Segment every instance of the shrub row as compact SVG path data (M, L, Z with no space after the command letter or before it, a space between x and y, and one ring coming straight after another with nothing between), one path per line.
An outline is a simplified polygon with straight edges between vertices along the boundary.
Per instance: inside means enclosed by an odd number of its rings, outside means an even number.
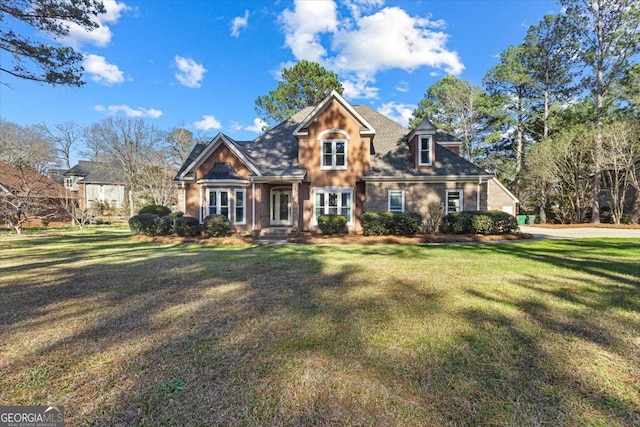
M318 217L318 226L323 234L327 235L338 234L342 234L347 232L347 217L343 215L331 214L323 214Z
M364 235L368 236L375 235L405 235L407 236L414 235L420 232L422 224L422 216L416 212L391 212L367 211L361 215L360 219Z
M128 222L132 233L137 234L141 234L150 236L165 235L170 235L174 234L181 237L192 237L197 236L200 232L200 227L198 219L193 217L183 216L182 212L178 212L162 216L150 213L144 213L136 215L130 218Z
M175 235L182 237L194 237L200 235L200 225L198 219L193 217L185 216L181 212L177 212L162 216L151 213L144 213L133 216L129 220L129 227L134 234L140 234L152 236ZM231 224L226 216L218 215L213 215L206 217L204 227L207 234L214 237L219 237L231 235Z
M161 205L146 205L148 206L143 206L138 212L138 214L155 214L159 216L166 216L170 214L171 213L171 209L169 207Z
M450 234L507 234L517 231L518 227L517 220L513 215L500 211L464 211L462 212L450 213L443 218L442 227L442 232Z

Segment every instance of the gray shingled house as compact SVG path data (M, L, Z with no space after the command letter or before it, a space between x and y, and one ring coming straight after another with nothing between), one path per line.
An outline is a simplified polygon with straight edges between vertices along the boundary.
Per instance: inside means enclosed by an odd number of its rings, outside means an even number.
M197 144L177 174L175 181L179 189L179 209L203 221L208 214L220 214L228 216L236 231L265 235L272 233L288 234L303 230L317 230L317 217L322 214L338 213L347 216L350 231L360 231L360 214L368 210L391 211L416 211L427 216L427 205L433 201L442 202L447 212L466 210L501 210L514 214L517 200L494 176L459 156L461 142L449 134L439 131L427 119L410 131L367 106L352 106L334 91L317 106L305 109L251 141L236 141L221 133L209 142Z
M80 209L84 209L91 208L94 201L108 202L110 206L119 209L124 206L126 194L126 187L124 181L118 174L117 169L103 163L85 160L79 160L77 164L62 174L65 188L76 193L78 200Z

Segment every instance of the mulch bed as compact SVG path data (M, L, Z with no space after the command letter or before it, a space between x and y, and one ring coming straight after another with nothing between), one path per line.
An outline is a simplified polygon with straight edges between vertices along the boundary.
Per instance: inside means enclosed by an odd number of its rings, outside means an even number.
M533 238L532 234L524 233L514 233L502 235L476 235L472 234L452 235L436 234L435 236L422 234L414 236L375 236L353 235L341 235L329 236L303 233L303 234L288 239L288 242L306 244L412 244L435 243L485 242L492 242L499 241L529 239Z

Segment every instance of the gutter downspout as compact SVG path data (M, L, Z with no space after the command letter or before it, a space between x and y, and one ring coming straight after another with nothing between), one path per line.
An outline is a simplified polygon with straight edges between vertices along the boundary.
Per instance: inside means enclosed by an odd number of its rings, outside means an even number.
M255 215L256 207L255 186L255 182L253 178L254 177L251 177L252 187L252 235L255 231L256 221Z
M480 193L482 181L482 177L479 177L479 180L477 186L477 211L480 211Z

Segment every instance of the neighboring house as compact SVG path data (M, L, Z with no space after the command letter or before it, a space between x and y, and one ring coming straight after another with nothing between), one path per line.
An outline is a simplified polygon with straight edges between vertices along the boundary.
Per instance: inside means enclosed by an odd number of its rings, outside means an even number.
M458 155L461 142L450 135L436 130L428 120L424 120L415 130L409 131L381 114L366 106L351 106L337 92L333 92L317 106L307 108L252 141L236 141L221 133L208 143L200 143L195 146L174 180L180 189L179 209L203 221L208 214L220 214L228 216L237 233L267 234L279 229L291 233L303 230L317 231L317 217L322 214L342 214L347 216L349 231L360 231L360 215L367 210L390 211L416 211L426 217L430 201L443 202L446 212L494 209L515 213L517 199L490 174Z
M72 195L62 186L33 169L25 168L17 168L0 161L0 218L11 226L19 228L24 223L38 221L71 221L72 205L75 201Z
M126 196L125 185L123 181L118 175L115 169L106 164L92 161L83 160L79 160L77 164L62 174L64 178L64 187L71 191L76 192L79 202L79 208L84 210L90 208L95 201L108 202L110 206L118 209L123 208Z

